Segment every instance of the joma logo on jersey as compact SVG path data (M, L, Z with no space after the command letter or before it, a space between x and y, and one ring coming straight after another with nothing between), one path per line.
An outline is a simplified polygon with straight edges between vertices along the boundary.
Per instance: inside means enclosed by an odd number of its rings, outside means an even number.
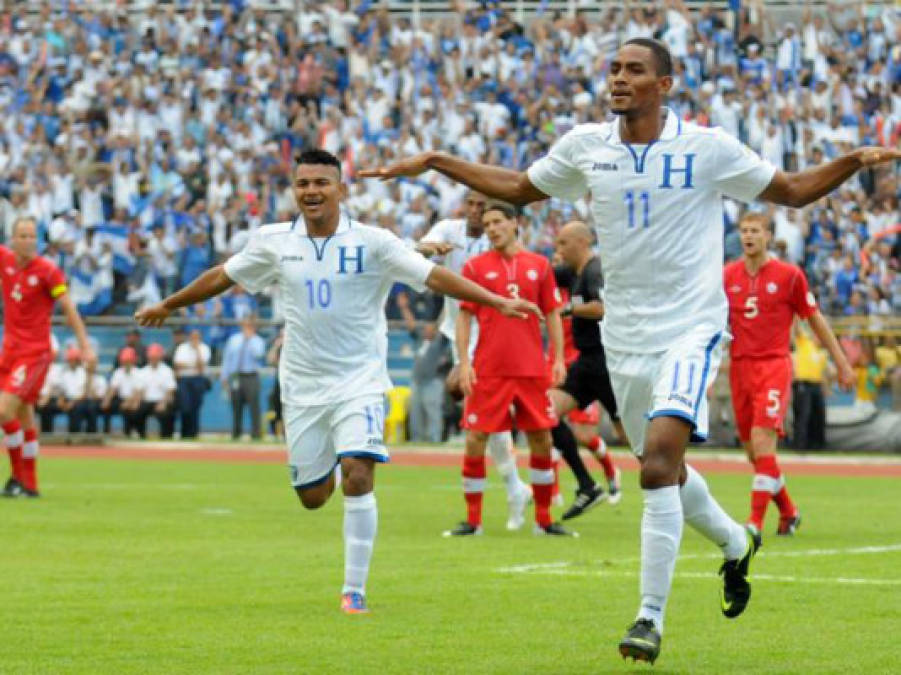
M339 246L339 265L338 274L349 274L348 269L353 269L355 274L360 274L363 272L364 246L360 245L352 247L352 252L348 252L349 247L343 246Z
M303 261L303 256L291 256L285 255L287 256L281 256L280 262L298 262Z
M618 167L616 163L606 162L594 162L591 169L593 171L617 171Z

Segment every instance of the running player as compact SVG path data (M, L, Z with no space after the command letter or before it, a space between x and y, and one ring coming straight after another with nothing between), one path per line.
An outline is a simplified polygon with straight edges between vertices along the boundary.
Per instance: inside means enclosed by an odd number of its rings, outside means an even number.
M485 235L482 217L486 201L485 197L473 191L468 191L464 198L465 219L445 219L438 222L423 236L416 249L427 256L443 255L445 266L459 274L467 260L491 249L491 244ZM532 496L531 490L519 477L511 433L506 431L489 435L487 443L488 450L498 471L502 476L507 494L508 512L507 530L518 530L524 523L524 510ZM459 358L456 342L456 320L459 313L459 302L447 297L439 329L451 343L455 372L448 378L452 381L459 379ZM478 328L474 326L470 349L474 350L478 337Z
M326 151L310 150L301 154L294 175L294 197L302 213L293 221L262 226L239 254L204 273L196 280L158 304L138 312L135 319L142 325L160 326L173 311L218 295L237 283L255 293L277 283L285 302L286 331L279 368L292 485L305 509L318 509L326 503L335 488L334 466L340 461L344 502L345 577L342 593L342 609L349 613L367 612L365 586L377 528L377 507L373 490L375 462L389 461L383 441L383 395L391 386L386 367L387 336L384 307L389 289L395 281L475 302L489 304L505 315L519 317L538 308L523 300L500 297L410 251L389 231L364 225L342 215L341 204L347 193L338 159Z
M901 159L901 150L877 147L860 148L829 163L792 174L777 170L727 133L685 122L662 104L673 83L672 57L664 44L644 37L625 41L610 64L607 87L616 121L578 125L558 140L549 153L525 172L468 162L440 152L424 152L386 167L362 171L360 176L387 179L436 170L488 196L521 205L551 197L574 201L590 191L605 278L603 337L611 379L632 449L641 459L640 481L644 494L641 567L641 601L637 619L619 645L621 655L652 662L659 654L663 618L685 521L720 547L724 554L721 610L727 618L740 615L750 599L748 568L758 541L725 513L711 495L703 478L683 461L690 438L702 439L708 430L706 388L717 372L720 345L728 310L722 284L723 194L741 201L763 200L797 208L823 197L863 167Z
M619 417L601 340L600 322L605 314L601 291L603 285L600 260L592 251L593 234L582 221L572 221L561 228L556 241L556 252L564 265L555 268L558 283L565 291L568 298L564 313L571 315L572 334L578 357L568 365L567 377L564 383L550 392L560 423L552 432L554 443L575 474L578 484L574 502L561 518L567 520L580 515L607 497L611 503L617 503L622 498L617 472L603 440L597 432L598 412L595 406L595 417L590 416L589 409L599 401L607 411L619 438L625 440L625 433ZM601 463L608 483L609 495L590 477L578 452L576 430L569 427L562 419L567 415L579 414L575 421L593 423L592 433L585 438L585 430L580 430L585 444Z
M559 296L551 267L546 258L523 249L518 240L516 212L507 205L489 204L482 217L493 250L469 259L463 269L463 275L496 293L529 300L537 305L545 317L554 359L551 378L547 377L539 317L521 321L507 318L493 309L468 302L462 304L457 321L457 343L460 353L460 385L466 397L463 418L467 431L463 470L463 486L468 518L443 534L448 537L482 534L482 501L485 479L485 451L489 434L511 429L513 423L526 434L530 450L530 471L535 507L535 534L570 535L563 527L551 520L550 511L554 480L551 455L551 430L557 423L548 394L549 387L563 379L565 370ZM473 360L468 356L473 316L477 320L480 333Z
M4 431L11 467L11 475L4 488L3 495L9 497L39 497L36 465L39 448L34 417L34 407L53 359L50 328L54 304L58 301L80 347L82 358L92 369L95 359L82 320L68 292L65 278L61 270L49 260L37 254L37 224L32 217L21 217L13 223L10 247L0 246L0 277L3 289L4 334L0 359L0 425Z
M730 350L730 379L732 398L738 435L755 470L751 495L751 513L747 524L757 533L761 532L769 500L775 501L780 512L777 535L792 535L800 524L800 513L789 495L776 455L778 438L784 435L783 420L788 407L792 377L790 337L794 315L807 321L836 364L840 385L850 388L854 380L854 372L825 319L819 311L802 269L769 256L768 249L773 233L771 218L761 213L748 213L740 220L739 228L743 252L742 258L727 265L724 271L724 285L729 304L729 324L733 339Z

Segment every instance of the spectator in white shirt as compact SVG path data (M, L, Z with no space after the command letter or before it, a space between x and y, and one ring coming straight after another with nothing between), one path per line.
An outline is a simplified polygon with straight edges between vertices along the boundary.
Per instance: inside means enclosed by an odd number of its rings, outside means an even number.
M173 357L173 363L177 379L177 401L181 427L181 438L196 438L199 432L200 414L205 394L210 387L206 372L210 359L210 348L201 341L200 331L194 328L191 332L187 341L181 343L175 350Z
M147 418L151 415L157 419L160 429L160 437L165 438L171 438L174 430L174 404L177 385L173 371L163 360L166 351L159 343L153 343L147 347L148 364L142 369L143 398L138 414L138 431L142 438L146 436L146 426Z
M91 395L91 385L93 373L89 374L81 362L81 351L75 347L68 347L65 353L65 359L66 363L59 375L57 405L60 412L68 413L68 430L70 434L85 431L89 433L97 433L97 409L96 404Z
M132 347L125 347L119 351L118 360L121 365L114 370L110 380L109 385L99 407L100 411L103 416L103 433L108 434L111 430L111 419L114 414L120 414L122 418L122 425L125 435L129 436L132 430L138 430L139 415L142 399L143 386L142 369L136 367L137 359L137 353Z

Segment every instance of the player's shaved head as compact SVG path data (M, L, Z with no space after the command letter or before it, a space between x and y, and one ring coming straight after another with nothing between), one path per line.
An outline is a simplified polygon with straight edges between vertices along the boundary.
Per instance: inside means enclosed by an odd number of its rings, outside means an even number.
M555 252L563 264L573 269L581 269L593 255L591 248L594 241L594 236L590 227L581 220L573 220L565 224L558 232L555 243Z
M565 224L561 229L558 236L563 235L583 241L589 246L593 243L594 239L593 233L590 227L582 221L578 220L573 220Z

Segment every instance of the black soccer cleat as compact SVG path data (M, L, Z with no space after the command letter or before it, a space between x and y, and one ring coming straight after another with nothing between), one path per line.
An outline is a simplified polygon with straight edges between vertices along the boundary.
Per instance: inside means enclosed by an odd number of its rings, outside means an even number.
M444 531L441 536L446 537L475 536L482 535L483 531L481 525L475 526L466 521L462 521L452 529Z
M542 526L536 523L534 526L533 533L539 536L564 536L578 538L579 534L576 532L565 529L559 522L553 522L546 526Z
M39 491L23 487L21 492L19 496L26 498L39 498L40 495Z
M653 664L660 653L661 636L652 619L638 619L630 628L619 644L619 651L623 659L631 657L634 661L642 661Z
M801 514L797 510L794 516L785 518L780 518L777 531L777 535L782 536L790 536L795 534L801 523Z
M735 618L743 612L749 601L751 593L751 586L748 580L750 562L761 545L761 536L746 528L748 543L748 549L744 556L736 560L726 560L720 568L719 574L723 576L723 588L721 596L721 605L722 613L728 618Z
M21 496L25 488L18 480L11 476L6 482L2 492L2 496L13 498Z
M587 490L577 490L575 499L572 504L562 516L562 520L568 520L579 516L596 506L607 498L607 494L600 485L595 485Z

